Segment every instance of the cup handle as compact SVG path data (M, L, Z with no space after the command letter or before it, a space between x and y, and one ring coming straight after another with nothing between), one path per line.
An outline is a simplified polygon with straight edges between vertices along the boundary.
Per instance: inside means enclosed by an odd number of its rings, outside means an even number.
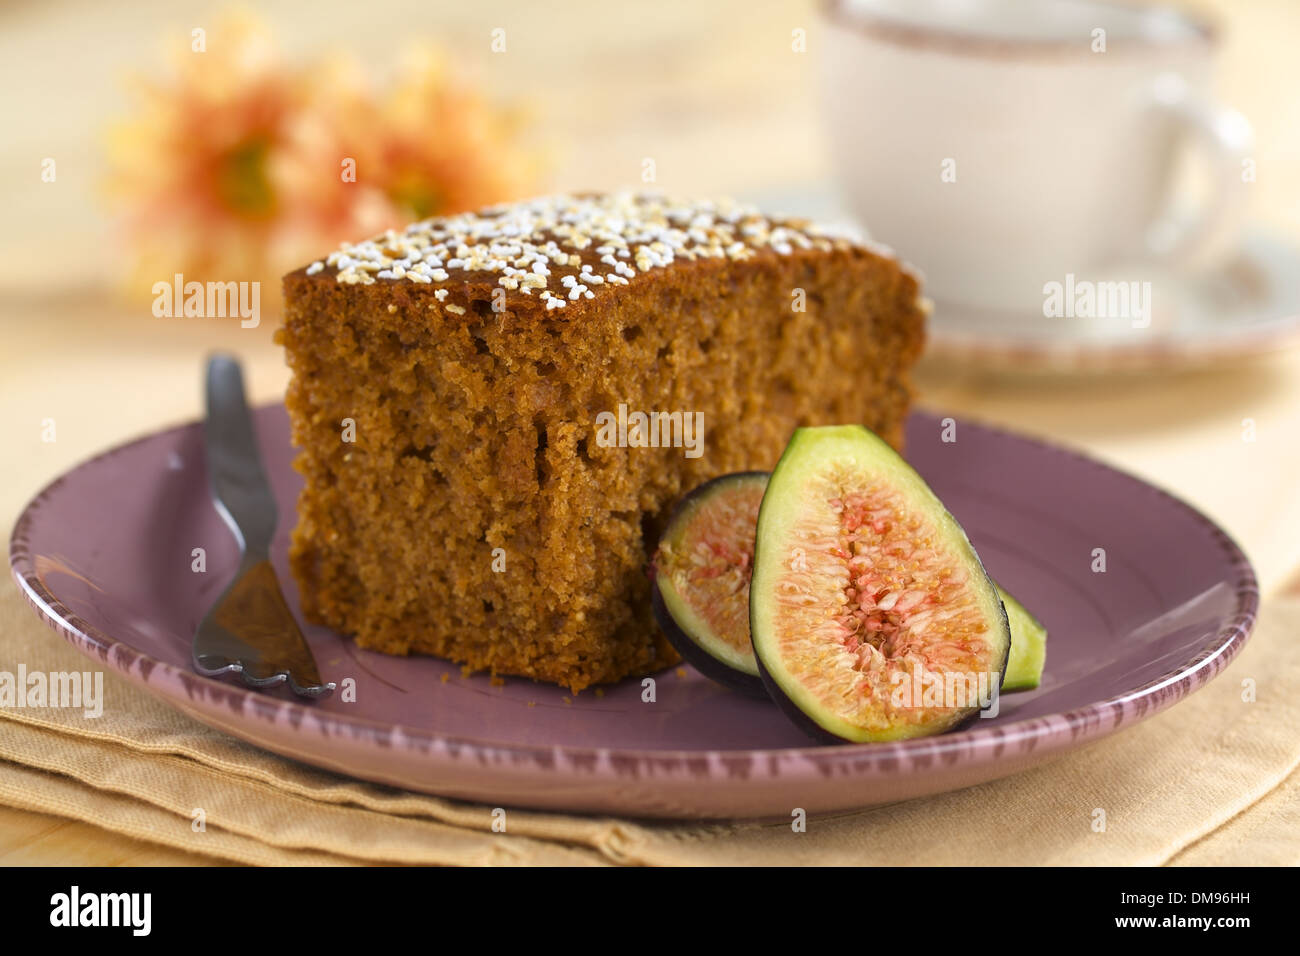
M1156 79L1153 91L1154 108L1170 116L1178 126L1207 156L1211 163L1211 194L1204 208L1189 217L1165 216L1148 225L1145 240L1148 255L1183 271L1207 268L1218 263L1231 251L1240 232L1246 209L1247 192L1242 188L1244 164L1254 144L1253 130L1245 117L1237 111L1205 100L1193 92L1183 77L1175 73L1165 73Z

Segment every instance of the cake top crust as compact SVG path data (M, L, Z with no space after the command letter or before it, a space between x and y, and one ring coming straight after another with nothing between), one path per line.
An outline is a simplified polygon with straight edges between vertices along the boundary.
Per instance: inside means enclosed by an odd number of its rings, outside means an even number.
M767 251L786 256L800 249L864 248L892 257L889 250L849 238L845 234L801 220L768 218L752 207L725 200L680 201L646 193L622 193L551 196L453 216L428 219L359 243L348 243L305 269L308 276L332 270L338 283L368 285L385 281L430 285L441 302L447 290L468 281L493 283L511 293L535 296L550 311L584 299L593 299L604 287L634 284L639 276L682 260L716 259L743 260Z

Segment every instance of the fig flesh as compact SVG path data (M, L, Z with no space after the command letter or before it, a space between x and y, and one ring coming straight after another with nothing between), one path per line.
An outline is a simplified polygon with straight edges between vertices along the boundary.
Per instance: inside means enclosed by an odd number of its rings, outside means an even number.
M1012 645L1008 619L998 593L963 530L917 473L885 442L862 426L798 428L770 478L758 516L750 602L751 638L760 674L771 696L794 720L822 740L857 742L887 741L942 733L969 719L997 694Z
M711 679L742 692L761 697L766 697L749 637L749 587L757 517L768 479L767 472L746 472L724 476L705 483L683 498L673 511L653 558L652 604L658 624L682 657Z

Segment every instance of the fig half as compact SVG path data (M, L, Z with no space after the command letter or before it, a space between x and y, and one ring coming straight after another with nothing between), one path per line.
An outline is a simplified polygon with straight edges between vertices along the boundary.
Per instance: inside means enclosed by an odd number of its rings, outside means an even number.
M964 531L922 479L889 445L861 425L797 429L769 480L758 517L750 602L751 638L761 676L771 696L797 722L821 739L855 742L887 741L942 733L970 718L999 691L1011 646L1008 618L998 594Z
M711 679L745 693L765 698L766 691L760 678L749 635L749 591L755 528L768 477L767 472L745 472L727 475L705 483L683 498L674 509L652 560L653 573L652 604L658 624L682 657Z

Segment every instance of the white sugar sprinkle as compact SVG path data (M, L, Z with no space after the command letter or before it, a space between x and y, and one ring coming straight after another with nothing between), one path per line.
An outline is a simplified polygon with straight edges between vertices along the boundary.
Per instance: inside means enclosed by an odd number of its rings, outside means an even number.
M642 273L667 268L679 260L748 259L766 248L786 257L798 249L844 248L857 243L802 222L768 219L755 209L728 201L681 202L647 194L620 193L579 197L564 195L490 208L479 212L426 220L358 243L345 245L305 270L312 276L331 266L337 270L336 281L346 284L374 284L378 279L426 284L483 279L475 274L495 275L497 285L520 295L539 290L548 310L565 307L567 300L596 298L595 288L628 284ZM441 303L449 289L439 288L432 293ZM464 315L464 307L447 305L446 310ZM548 287L564 290L565 295L552 295ZM552 268L558 270L558 284L552 284ZM611 271L596 272L600 265Z

